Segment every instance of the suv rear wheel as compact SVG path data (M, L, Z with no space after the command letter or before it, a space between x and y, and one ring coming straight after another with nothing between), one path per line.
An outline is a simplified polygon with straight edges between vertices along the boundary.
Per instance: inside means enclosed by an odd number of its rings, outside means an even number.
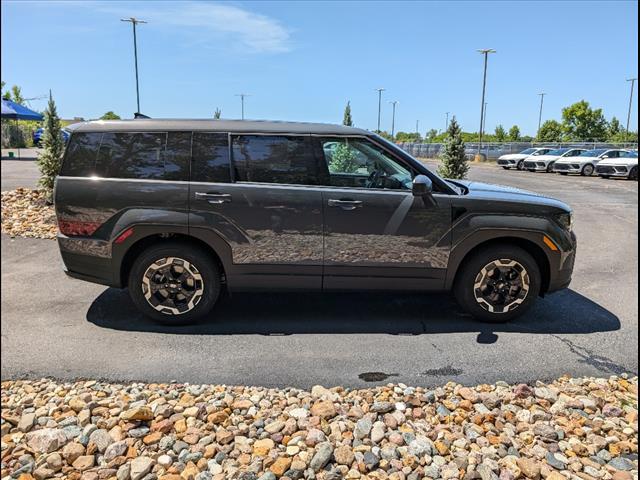
M520 160L517 164L517 170L521 171L524 170L524 160Z
M134 262L128 280L129 293L136 307L145 315L160 323L172 325L186 325L203 318L213 308L220 294L220 273L213 258L205 250L192 245L176 242L155 245L142 252Z
M594 169L593 165L589 164L587 164L582 168L581 175L586 176L590 176L593 174L594 170Z
M535 301L541 289L541 276L539 267L533 257L522 248L506 243L485 248L473 254L465 263L456 280L454 287L454 294L460 306L478 320L494 323L507 322L525 313Z

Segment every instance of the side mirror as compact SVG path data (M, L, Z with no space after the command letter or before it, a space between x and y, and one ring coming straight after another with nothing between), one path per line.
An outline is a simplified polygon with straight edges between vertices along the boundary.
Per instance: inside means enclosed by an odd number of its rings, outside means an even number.
M427 195L431 195L433 189L433 185L431 179L425 175L419 174L413 179L412 186L412 192L414 196L419 196L423 197Z

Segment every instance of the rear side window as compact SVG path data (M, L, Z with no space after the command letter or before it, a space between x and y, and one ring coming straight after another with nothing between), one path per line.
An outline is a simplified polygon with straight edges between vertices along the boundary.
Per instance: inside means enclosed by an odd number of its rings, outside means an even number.
M65 176L90 176L96 174L95 167L97 155L102 135L101 133L85 133L79 132L72 134L66 152L60 175Z
M240 135L232 137L232 149L233 161L236 174L236 180L242 181L268 183L314 185L318 183L317 167L309 136Z
M192 181L203 182L213 182L226 183L230 182L230 165L229 156L228 133L194 132L193 137L193 162Z
M152 179L164 179L164 155L167 133L142 132L140 133L104 133L98 154L97 169L103 177L119 178Z
M164 154L164 174L163 179L168 180L188 180L190 164L192 143L192 132L168 132L166 147Z

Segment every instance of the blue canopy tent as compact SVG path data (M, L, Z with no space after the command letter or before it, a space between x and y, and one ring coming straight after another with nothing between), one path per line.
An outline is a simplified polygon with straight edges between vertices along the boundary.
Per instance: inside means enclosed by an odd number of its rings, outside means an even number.
M2 120L15 120L17 125L17 120L24 120L39 121L43 120L43 115L13 101L2 99L1 114ZM18 147L18 159L20 156L20 150Z

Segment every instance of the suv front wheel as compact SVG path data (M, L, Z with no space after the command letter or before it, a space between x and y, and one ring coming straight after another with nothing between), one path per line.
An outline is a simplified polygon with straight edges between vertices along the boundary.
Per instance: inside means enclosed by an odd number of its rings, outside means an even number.
M454 294L461 307L478 320L495 323L507 322L525 313L535 301L541 289L541 276L539 267L533 257L525 250L514 245L500 244L485 248L473 254L465 263L458 275L454 287Z
M213 308L220 294L220 273L213 258L206 252L197 246L176 242L154 245L139 255L132 266L128 281L129 293L136 307L145 315L160 323L172 325L186 325L203 318Z

